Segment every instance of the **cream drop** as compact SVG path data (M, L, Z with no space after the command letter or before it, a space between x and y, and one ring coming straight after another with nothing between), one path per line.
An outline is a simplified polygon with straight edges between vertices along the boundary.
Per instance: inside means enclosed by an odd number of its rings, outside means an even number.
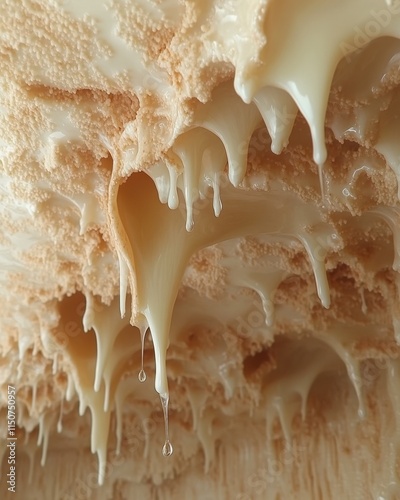
M161 401L164 420L165 434L165 442L162 449L162 453L164 457L168 457L172 455L173 451L173 448L169 438L169 416L168 412L169 402L169 394L168 393L164 394L160 394Z

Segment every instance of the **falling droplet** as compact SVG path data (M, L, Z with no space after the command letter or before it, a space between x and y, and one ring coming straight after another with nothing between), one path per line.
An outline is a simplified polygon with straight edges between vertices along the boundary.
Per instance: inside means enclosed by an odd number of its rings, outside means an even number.
M138 378L140 382L145 382L147 377L145 372L144 369L144 352L145 338L147 330L147 328L142 328L140 329L141 339L141 369L138 375Z
M141 382L145 382L147 377L145 372L142 368L139 372L138 377L139 381Z
M165 442L162 449L163 456L167 457L172 455L173 452L173 448L171 442L170 444L169 435L168 410L169 398L169 393L164 393L166 394L160 394L160 398L161 400L164 418L165 432Z

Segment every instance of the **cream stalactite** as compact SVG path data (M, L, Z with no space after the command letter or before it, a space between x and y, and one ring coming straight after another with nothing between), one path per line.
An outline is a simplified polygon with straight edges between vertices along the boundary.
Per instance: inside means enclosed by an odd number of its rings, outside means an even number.
M311 209L291 195L278 191L271 191L267 197L262 193L256 193L227 187L222 193L224 207L218 219L211 211L211 206L206 207L199 211L192 231L187 233L184 222L184 215L178 210L172 210L160 203L152 180L145 174L135 174L126 183L121 185L118 192L118 217L121 222L120 228L123 232L119 241L130 242L124 250L125 254L134 256L129 265L135 274L130 276L132 288L136 286L140 292L137 304L133 304L133 310L137 310L146 317L153 339L156 362L156 390L161 394L169 393L165 368L166 356L172 312L185 267L191 255L200 249L216 243L248 234L269 233L273 235L291 235L303 242L310 256L319 294L325 307L329 307L329 295L324 266L325 250L315 235L303 233L303 227L311 227L323 221L315 208ZM288 207L296 206L296 217L289 216ZM134 215L140 213L140 219Z
M285 90L289 93L309 124L314 150L314 161L319 165L323 165L327 158L325 143L325 118L329 95L334 74L340 61L376 38L387 36L398 37L398 19L400 15L399 5L387 5L383 0L326 1L322 3L318 0L307 0L294 4L288 0L281 2L275 1L268 4L264 25L267 41L260 54L261 64L256 64L247 74L245 78L235 80L235 88L244 101L249 103L263 87L269 86Z

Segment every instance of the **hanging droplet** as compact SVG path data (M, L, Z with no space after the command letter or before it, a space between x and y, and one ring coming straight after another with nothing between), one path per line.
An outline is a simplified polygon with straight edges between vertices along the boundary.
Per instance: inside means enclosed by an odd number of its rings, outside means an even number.
M140 329L141 341L141 369L138 375L138 378L140 382L145 382L147 377L145 372L144 369L144 352L145 338L147 330L147 328L142 328Z
M138 377L139 381L141 382L145 382L147 377L145 372L142 368L139 372Z
M169 440L166 440L163 447L162 452L164 457L168 457L172 455L173 451L173 449L172 445Z
M162 449L163 456L167 457L172 455L173 452L173 448L171 442L170 444L169 435L169 429L168 414L169 394L167 393L165 394L160 394L160 398L161 400L164 418L165 432L165 442Z

